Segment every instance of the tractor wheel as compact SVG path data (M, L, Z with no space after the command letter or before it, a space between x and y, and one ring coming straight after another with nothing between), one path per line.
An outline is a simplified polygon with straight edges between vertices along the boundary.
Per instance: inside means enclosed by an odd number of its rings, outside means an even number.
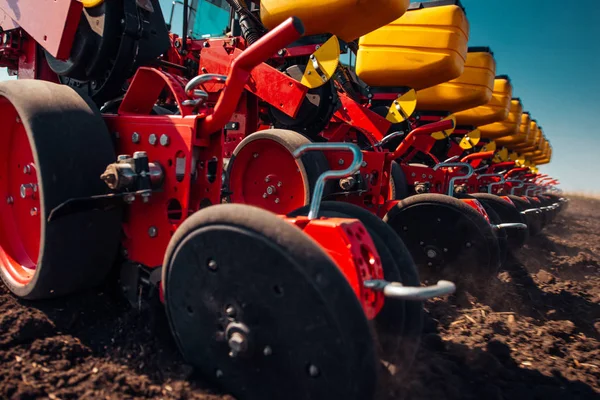
M190 216L178 229L171 240L164 259L162 281L167 314L172 332L182 355L208 378L238 398L265 399L276 396L288 399L368 399L374 395L377 377L377 361L371 329L359 301L342 273L320 246L298 229L270 212L247 205L221 204L204 209Z
M526 219L515 206L504 200L497 195L486 193L475 193L470 195L480 201L481 203L490 207L497 213L503 223L521 223L526 224ZM528 230L511 229L507 231L508 237L508 244L511 249L515 250L523 247L527 240L529 235Z
M388 299L375 320L375 327L379 337L379 353L381 357L400 368L400 374L405 374L411 366L419 346L423 325L423 307L422 302L414 301L404 301ZM338 202L322 202L319 211L319 217L340 218L354 218L360 220L366 228L374 243L381 258L384 272L384 278L388 281L400 282L410 286L420 286L420 281L416 267L408 250L404 244L388 225L375 215L353 204ZM289 217L304 216L308 215L309 206L306 206L288 215Z
M501 263L500 249L498 241L488 221L480 214L468 205L456 198L440 194L423 194L409 197L390 210L384 219L400 237L407 246L418 268L422 281L428 284L434 284L441 279L453 281L462 286L479 285L481 280L494 277L497 273Z
M70 199L105 194L108 188L99 178L106 166L116 159L109 133L96 107L81 97L69 87L39 80L19 80L0 83L0 114L4 122L4 132L0 137L0 275L13 294L26 299L43 299L69 294L101 283L111 268L116 257L120 240L121 210L116 208L109 211L84 211L66 216L56 221L48 222L49 215L53 209Z
M309 203L317 180L321 174L330 168L324 153L317 151L308 152L299 159L295 159L292 153L302 145L311 143L307 138L294 131L279 129L270 129L251 134L243 140L235 149L229 162L226 177L226 187L232 203L252 205L280 214L286 214Z
M540 217L538 213L528 213L524 215L529 229L529 235L533 237L538 235L541 231L542 227ZM529 210L533 208L537 208L537 206L533 204L519 196L513 195L507 195L513 202L520 213Z

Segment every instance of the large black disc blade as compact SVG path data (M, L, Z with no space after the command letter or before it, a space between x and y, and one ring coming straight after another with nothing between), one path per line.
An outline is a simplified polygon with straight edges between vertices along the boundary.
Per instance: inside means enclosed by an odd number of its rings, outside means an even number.
M429 194L412 196L401 202L383 218L396 232L408 247L417 266L423 282L433 284L442 278L462 285L477 284L478 280L488 278L496 274L501 262L499 243L489 224L482 215L458 199L443 195Z
M371 332L359 302L344 277L330 259L301 231L270 213L247 206L219 205L200 212L180 228L186 234L173 238L176 244L168 251L165 266L165 300L172 331L184 357L210 379L240 399L284 398L289 399L367 399L373 396L376 378L376 361Z

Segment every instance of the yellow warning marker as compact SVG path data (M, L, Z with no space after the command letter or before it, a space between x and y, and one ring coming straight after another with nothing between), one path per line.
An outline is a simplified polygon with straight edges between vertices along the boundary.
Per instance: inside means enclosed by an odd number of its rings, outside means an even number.
M463 150L467 150L472 148L479 143L479 142L481 138L481 132L477 129L474 130L466 134L461 140L459 144L459 145Z
M450 129L445 130L432 133L431 136L432 137L437 140L442 140L448 138L454 132L456 125L456 118L454 115L450 115L450 116L444 119L445 120L452 120L453 122L453 127Z
M518 153L514 152L513 152L509 154L508 159L510 161L514 161L516 162L519 156Z
M503 148L496 152L492 160L493 163L499 163L507 161L509 156L509 152L507 148L503 147Z
M340 47L338 38L334 35L314 52L310 57L303 76L301 82L305 86L311 89L317 88L328 82L333 76L339 65L340 53Z
M390 122L395 124L403 122L407 120L414 112L416 108L417 102L416 91L412 88L411 90L402 95L400 95L397 99L393 101L389 109L386 119Z
M497 145L495 141L491 141L483 146L480 151L481 152L496 151L497 147Z

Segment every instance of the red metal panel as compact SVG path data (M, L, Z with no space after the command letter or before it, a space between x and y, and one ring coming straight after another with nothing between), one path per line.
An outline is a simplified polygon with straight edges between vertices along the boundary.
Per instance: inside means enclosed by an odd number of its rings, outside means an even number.
M1 24L3 29L9 29L16 24L20 26L52 55L60 59L65 59L69 56L73 40L83 8L82 3L75 0L0 0L0 8L4 15L0 15L0 19L8 16L14 23Z

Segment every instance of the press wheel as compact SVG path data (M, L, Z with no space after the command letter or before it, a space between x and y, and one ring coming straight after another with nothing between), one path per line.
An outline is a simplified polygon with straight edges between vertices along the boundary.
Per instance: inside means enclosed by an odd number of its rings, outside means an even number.
M321 174L329 169L329 165L323 153L318 151L312 151L305 154L299 159L294 159L293 152L300 146L311 143L307 138L294 131L279 129L270 129L251 134L239 143L235 149L227 167L226 186L229 193L231 202L256 206L280 214L285 214L309 203L313 192L316 181Z
M521 223L526 224L526 220L524 216L520 214L519 210L515 206L504 200L497 195L486 193L474 193L470 195L478 200L483 204L487 205L492 208L497 213L500 218L502 223ZM517 249L523 247L529 236L528 229L509 229L507 232L508 240L508 244L511 249Z
M478 280L495 276L500 266L501 257L498 241L489 223L483 216L466 204L455 198L439 194L424 194L409 197L390 210L384 219L399 236L409 249L418 268L422 281L428 284L434 284L442 278L464 286L476 284Z
M224 204L206 208L190 216L177 230L168 247L164 261L162 281L167 314L176 343L186 360L211 380L238 398L259 399L275 398L298 399L370 399L374 394L377 372L373 337L367 320L359 302L345 278L331 259L320 247L301 231L270 212L246 205ZM240 349L237 354L229 355L236 346Z
M416 267L408 250L404 244L388 225L375 215L355 205L347 203L327 201L321 203L319 210L319 217L342 218L354 218L360 220L366 228L376 247L381 259L384 272L384 278L389 281L400 282L409 286L420 286L420 281ZM420 337L423 325L423 306L420 301L386 300L383 308L375 319L375 327L378 334L380 347L379 352L380 356L387 361L394 363L400 369L400 375L404 374L412 364L420 343ZM309 210L308 206L295 211L287 216L294 217L301 215L306 216Z
M4 122L0 142L0 276L11 291L19 297L30 299L50 298L82 290L101 283L112 266L119 246L121 223L121 212L118 208L110 211L85 211L69 215L49 223L48 216L55 207L72 198L106 194L107 188L99 178L106 166L116 159L108 131L97 109L68 87L40 80L19 80L0 83L0 114Z

